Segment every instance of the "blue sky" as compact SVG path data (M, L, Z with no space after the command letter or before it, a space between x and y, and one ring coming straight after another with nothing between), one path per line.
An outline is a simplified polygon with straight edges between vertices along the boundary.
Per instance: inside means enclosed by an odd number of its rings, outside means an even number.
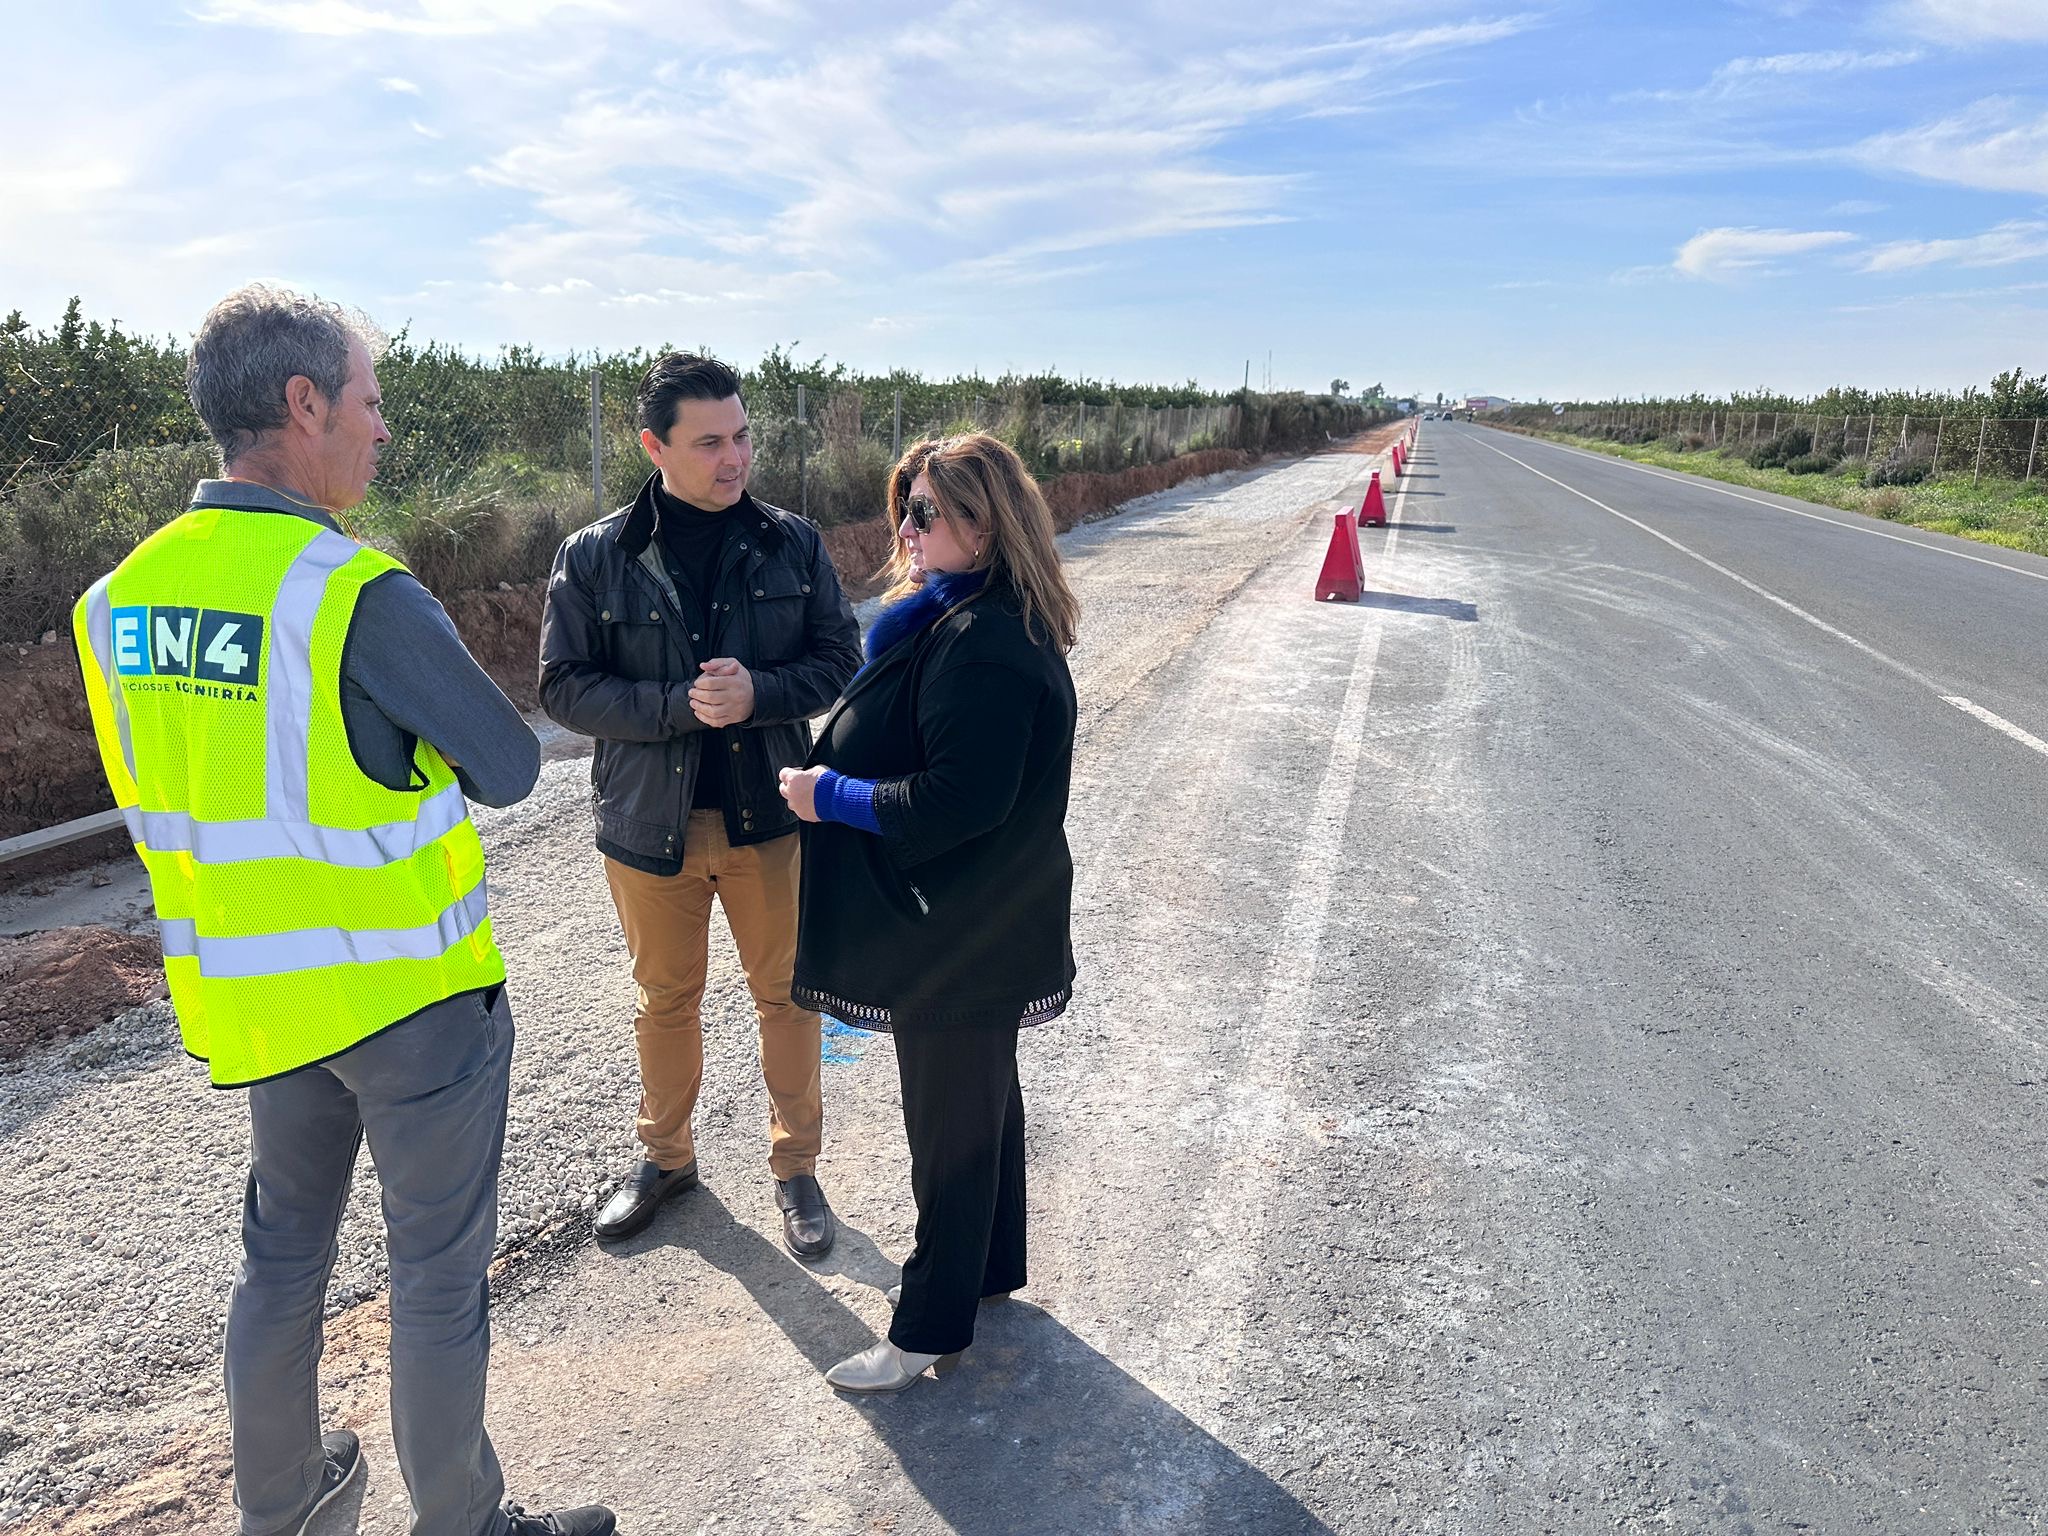
M857 5L775 0L228 0L104 3L20 6L7 22L13 60L0 179L0 304L48 325L75 292L92 315L183 338L217 294L250 277L276 278L361 306L382 324L483 351L519 341L552 353L680 342L748 363L777 341L866 368L1038 370L1233 386L1240 378L1321 389L1333 376L1408 391L1559 397L1861 384L1956 388L2009 366L2048 367L2048 0L1689 0L1685 3L1220 3Z

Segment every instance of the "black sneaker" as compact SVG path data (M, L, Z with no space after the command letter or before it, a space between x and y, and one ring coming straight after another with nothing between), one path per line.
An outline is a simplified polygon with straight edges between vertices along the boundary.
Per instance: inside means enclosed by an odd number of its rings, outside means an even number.
M345 1429L325 1433L321 1439L325 1460L321 1483L308 1507L292 1522L283 1527L280 1536L308 1536L327 1513L352 1495L359 1499L366 1468L357 1436Z
M517 1504L507 1503L503 1508L508 1520L505 1536L614 1536L616 1526L614 1513L608 1508L593 1505L542 1513L529 1513Z

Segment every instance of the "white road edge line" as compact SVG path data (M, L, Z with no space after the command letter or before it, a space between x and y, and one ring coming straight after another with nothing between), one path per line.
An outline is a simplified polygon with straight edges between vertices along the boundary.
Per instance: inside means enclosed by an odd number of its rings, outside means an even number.
M1896 542L1921 551L1968 561L2032 579L2048 581L2048 572L2029 570L1994 559L1889 532L1860 522L1854 523L1734 490L1701 476L1679 473L1541 438L1529 440L1599 462L1618 465L1659 478L1710 491L1770 509L1818 521L1848 531Z
M1338 718L1333 729L1328 760L1297 856L1297 874L1273 936L1264 1005L1250 1038L1261 1043L1278 1037L1292 1021L1308 1017L1337 875L1351 861L1345 838L1363 755L1364 726L1377 673L1377 658L1387 621L1387 609L1362 614L1366 628L1358 640ZM1268 1087L1256 1069L1238 1077L1230 1111L1241 1144L1278 1131L1257 1101ZM1379 560L1382 572L1390 565L1398 539L1397 519L1406 487L1396 491ZM1276 1066L1275 1053L1263 1052L1267 1067Z
M1942 695L1942 701L1972 716L2044 756L2048 756L2048 743L1993 712L1963 697Z
M1941 701L1959 709L2044 756L2048 756L2048 743L1968 699L1942 693L1938 685L1921 673L1666 535L1476 437L1477 444L1661 541L1825 633L1853 647L1935 693Z

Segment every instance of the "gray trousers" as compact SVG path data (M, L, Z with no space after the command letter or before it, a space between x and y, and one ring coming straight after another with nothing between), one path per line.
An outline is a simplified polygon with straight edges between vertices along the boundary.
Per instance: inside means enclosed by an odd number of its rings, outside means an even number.
M450 998L332 1059L250 1088L252 1156L243 1216L244 1255L228 1309L225 1356L235 1490L244 1536L272 1536L305 1509L323 1471L317 1386L325 1293L338 1250L338 1230L359 1146L367 1136L380 1186L390 1272L392 1426L400 1468L412 1499L412 1536L497 1536L504 1530L502 1470L483 1424L489 1344L487 1271L496 1239L498 1179L515 1027L502 988Z

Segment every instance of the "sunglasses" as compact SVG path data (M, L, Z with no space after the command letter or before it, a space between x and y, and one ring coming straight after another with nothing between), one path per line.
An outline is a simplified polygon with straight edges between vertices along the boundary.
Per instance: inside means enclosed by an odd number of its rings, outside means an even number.
M904 503L905 513L912 526L920 536L927 535L942 515L934 501L929 496L911 496Z

